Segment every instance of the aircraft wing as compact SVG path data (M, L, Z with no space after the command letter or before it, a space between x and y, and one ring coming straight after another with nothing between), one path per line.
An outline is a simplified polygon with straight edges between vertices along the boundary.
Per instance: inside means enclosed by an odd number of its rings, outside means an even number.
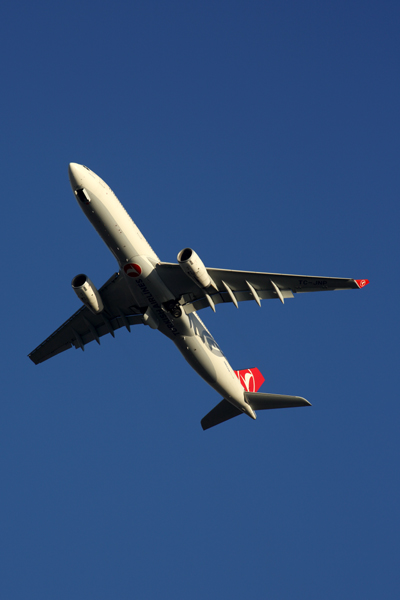
M198 286L184 273L179 264L171 263L159 263L156 268L160 276L177 299L181 297L181 302L187 313L221 303L232 302L236 305L240 301L255 300L260 304L260 299L273 299L279 298L283 304L285 298L293 298L296 293L351 289L358 289L366 286L369 280L356 280L348 278L339 278L242 271L222 269L207 268L207 272L212 279L216 289L209 287L206 291Z
M132 298L122 277L117 272L99 289L105 308L100 314L93 313L84 305L33 351L28 356L34 363L38 364L74 346L83 350L85 345L95 339L100 345L100 337L109 333L113 336L115 330L125 326L130 331L130 326L143 323L143 318L132 305Z

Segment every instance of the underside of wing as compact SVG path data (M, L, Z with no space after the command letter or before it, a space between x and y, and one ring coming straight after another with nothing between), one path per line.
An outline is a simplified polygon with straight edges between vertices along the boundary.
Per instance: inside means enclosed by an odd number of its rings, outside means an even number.
M200 287L185 274L179 264L169 263L160 263L157 267L157 271L168 287L181 302L187 313L221 303L232 302L237 306L239 302L253 300L260 304L261 299L278 299L283 303L285 299L292 298L297 293L351 289L358 289L364 287L369 280L356 280L348 278L340 278L269 273L208 268L207 271L214 285L206 289Z
M28 356L36 365L72 347L84 349L85 345L94 340L100 344L100 338L108 333L114 336L114 331L124 326L130 331L130 326L143 323L143 316L132 304L132 298L122 277L117 272L99 289L104 305L104 310L100 313L94 314L85 305L81 308L34 350Z

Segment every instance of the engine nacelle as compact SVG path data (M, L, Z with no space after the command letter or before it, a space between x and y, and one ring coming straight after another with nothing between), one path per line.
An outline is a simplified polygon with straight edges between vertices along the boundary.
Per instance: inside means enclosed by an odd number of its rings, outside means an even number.
M100 295L97 289L88 277L84 274L79 274L73 278L71 284L73 289L78 297L82 302L86 306L95 314L99 313L104 310L104 305Z
M197 284L200 288L207 288L211 285L215 286L215 285L208 273L203 263L195 251L190 248L185 248L180 251L177 257L178 262L185 274Z

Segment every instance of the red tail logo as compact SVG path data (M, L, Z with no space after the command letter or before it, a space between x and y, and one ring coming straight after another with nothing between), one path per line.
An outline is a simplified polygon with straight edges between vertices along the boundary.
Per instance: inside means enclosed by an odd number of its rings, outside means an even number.
M249 369L236 371L234 371L244 389L250 392L257 392L265 380L263 376L260 371L256 368Z

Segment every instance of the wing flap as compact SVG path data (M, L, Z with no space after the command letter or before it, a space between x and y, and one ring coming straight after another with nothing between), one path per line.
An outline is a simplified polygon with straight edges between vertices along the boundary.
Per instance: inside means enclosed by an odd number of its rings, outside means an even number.
M209 307L208 301L203 292L202 296L198 298L193 298L192 301L190 296L185 296L185 301L184 306L187 314L194 311ZM209 294L215 304L226 303L233 303L229 293L225 291L220 292L216 292ZM243 290L241 291L235 291L234 294L237 302L250 301L255 299L249 290ZM261 299L276 299L277 295L270 290L256 290ZM294 298L293 293L289 290L281 290L283 298ZM199 292L201 293L200 287Z

